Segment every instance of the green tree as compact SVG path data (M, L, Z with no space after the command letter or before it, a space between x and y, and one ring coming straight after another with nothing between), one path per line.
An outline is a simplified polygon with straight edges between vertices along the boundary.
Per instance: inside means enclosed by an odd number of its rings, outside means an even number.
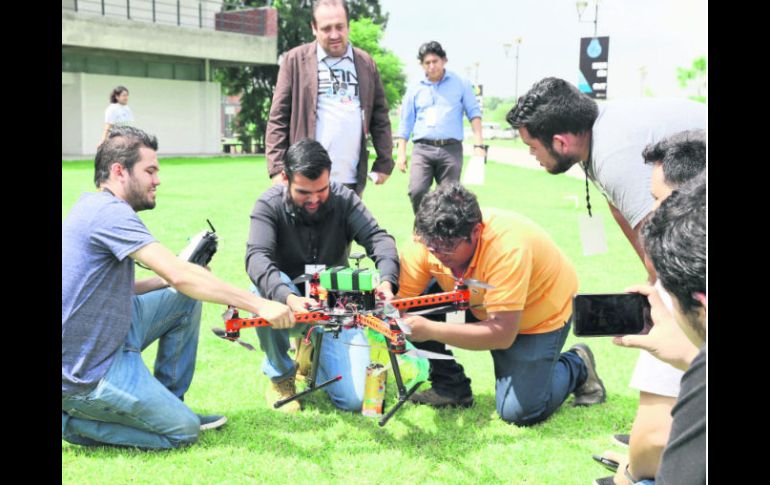
M371 18L363 18L351 21L349 39L352 44L364 50L371 55L378 68L384 88L389 108L399 104L406 90L406 77L403 71L403 62L393 53L379 45L383 34L383 27L374 23Z
M235 120L240 141L244 144L244 149L251 150L251 141L255 139L258 151L264 150L265 144L264 136L278 71L278 65L259 65L240 67L228 67L216 70L215 79L221 83L224 91L228 95L241 95L241 109ZM279 55L299 45L312 41L314 37L310 24L311 20L311 2L307 0L225 0L223 10L232 10L247 7L256 7L271 6L278 11L278 26L277 49ZM385 27L389 16L382 13L378 0L348 0L350 19L354 20L364 17L370 18L374 24Z
M682 88L695 88L697 94L694 96L690 96L690 98L705 103L707 98L705 92L707 85L707 61L704 55L693 60L690 68L677 67L677 78Z

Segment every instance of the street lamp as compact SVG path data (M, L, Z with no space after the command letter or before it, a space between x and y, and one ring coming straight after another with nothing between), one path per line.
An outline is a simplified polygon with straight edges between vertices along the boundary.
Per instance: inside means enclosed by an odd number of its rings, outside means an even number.
M582 16L589 2L586 0L577 0L576 3L577 13L578 11L579 22L584 23L594 23L594 38L598 37L597 36L598 14L599 0L594 0L595 4L595 16L593 21L586 21L582 20Z
M640 74L640 96L644 98L645 88L645 82L647 75L648 71L646 67L647 66L642 66L639 68Z
M522 42L522 37L517 37L515 40L516 45L515 62L515 103L518 99L518 77L519 55L519 48ZM509 43L504 43L503 46L506 58L507 60L510 49L514 44Z

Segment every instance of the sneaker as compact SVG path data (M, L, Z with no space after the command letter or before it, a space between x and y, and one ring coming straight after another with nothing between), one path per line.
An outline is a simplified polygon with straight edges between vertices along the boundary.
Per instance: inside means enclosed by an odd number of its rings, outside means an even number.
M461 398L439 394L435 389L431 388L431 389L413 394L409 399L412 402L419 404L426 404L436 408L453 407L470 407L474 404L473 395Z
M274 403L280 400L285 399L294 395L298 392L296 390L295 377L293 376L279 382L275 382L271 380L267 388L266 395L267 402L270 408L285 413L295 413L300 411L301 409L300 403L296 400L287 403L280 407L276 408L274 407Z
M602 403L606 401L606 391L604 386L596 371L596 365L593 354L588 346L582 343L577 343L568 350L578 355L587 367L587 377L584 383L574 391L575 399L572 406L588 406Z
M630 435L626 434L614 434L613 437L613 441L614 443L624 447L627 448L629 447L630 437Z
M614 478L613 476L609 476L607 477L599 478L593 481L594 485L614 485Z
M200 430L203 431L221 428L227 421L227 417L220 415L202 415L198 414L200 422Z

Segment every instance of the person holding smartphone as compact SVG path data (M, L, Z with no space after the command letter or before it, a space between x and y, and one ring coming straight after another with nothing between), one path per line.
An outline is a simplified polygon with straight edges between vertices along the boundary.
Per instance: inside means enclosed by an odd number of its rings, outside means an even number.
M404 322L412 328L410 338L417 348L451 355L444 344L471 350L489 350L494 362L496 381L496 409L502 420L521 426L534 425L548 418L574 392L574 404L588 406L603 403L606 398L605 388L596 371L596 363L589 347L581 343L561 353L570 328L569 319L572 312L572 297L578 289L578 279L573 265L543 229L525 217L508 211L488 210L482 215L476 196L457 182L443 183L423 198L415 219L414 232L417 239L402 250L398 298L452 290L459 279L471 285L470 309L465 314L468 324L435 322L421 316L404 314ZM461 364L453 360L431 360L430 377L432 388L415 394L410 398L413 402L439 407L473 405L473 398L470 383Z
M641 352L629 386L640 390L640 402L629 439L629 451L627 457L617 453L607 452L606 457L629 463L629 469L638 477L654 477L659 468L663 450L667 443L672 423L671 411L680 393L680 384L683 374L683 369L656 358L647 351ZM668 196L682 185L700 175L706 169L706 133L702 130L688 130L670 136L658 142L649 144L642 152L644 163L652 168L649 192L654 200L653 210L657 209ZM659 300L672 314L674 310L671 299L658 280L654 284ZM623 477L618 476L619 483L627 483ZM671 332L676 333L677 329L671 326ZM693 346L690 350L693 354L697 349Z
M655 484L695 484L706 483L707 455L706 404L707 326L706 271L707 263L706 240L706 185L707 175L705 172L677 190L661 204L643 231L645 249L653 264L663 287L670 295L673 302L673 312L668 310L653 287L647 285L635 287L630 290L646 295L650 301L653 326L648 335L630 335L614 338L613 343L626 347L644 349L657 358L685 371L681 383L680 395L671 412L672 418L671 430L655 478ZM621 463L614 483L636 483L641 478L629 464Z

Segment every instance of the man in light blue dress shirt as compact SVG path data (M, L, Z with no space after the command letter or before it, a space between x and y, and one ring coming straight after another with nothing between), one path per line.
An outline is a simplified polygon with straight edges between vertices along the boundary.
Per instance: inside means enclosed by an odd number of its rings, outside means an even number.
M469 118L474 134L474 155L485 156L485 149L483 145L481 110L470 83L444 68L447 59L446 54L439 42L431 41L422 45L418 52L418 58L427 76L408 89L402 103L400 125L396 135L399 139L396 166L404 173L407 168L406 143L412 135L414 144L408 192L415 215L423 197L429 190L434 178L437 184L447 181L459 181L462 168L463 112Z

